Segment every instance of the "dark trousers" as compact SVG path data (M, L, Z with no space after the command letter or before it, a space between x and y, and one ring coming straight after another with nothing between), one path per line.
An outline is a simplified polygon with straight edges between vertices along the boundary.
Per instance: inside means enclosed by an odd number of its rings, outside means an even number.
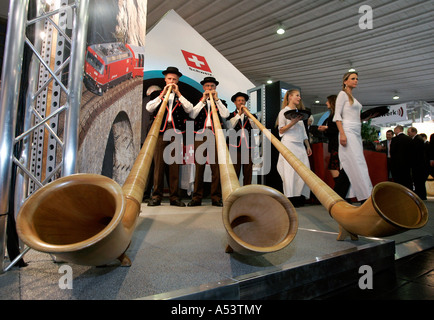
M393 168L392 173L392 177L394 182L402 185L411 190L413 190L413 186L410 168L405 167L403 168L398 170Z
M220 178L219 167L217 159L217 151L215 143L214 145L215 151L215 155L214 159L209 159L212 177L210 195L212 202L217 202L221 200L222 196L221 191ZM205 164L200 164L195 161L195 175L194 190L192 200L197 201L201 201L203 197L204 189L204 176ZM202 141L198 141L196 138L194 143L195 155L195 159L197 159L196 151L202 144L206 142L206 136L204 136Z
M334 190L341 198L345 199L347 195L348 191L350 187L350 182L348 178L348 177L343 169L341 169L337 178L335 178L335 183Z
M164 161L164 157L163 156L165 148L172 142L170 141L163 141L163 133L160 133L157 141L156 148L153 159L154 159L154 182L153 199L162 201L161 200L163 197L164 179L165 169L168 165L169 181L169 200L172 201L179 200L179 164L175 163L167 165Z
M389 157L388 156L387 161L388 179L390 180L392 179L391 166L391 158Z
M412 170L413 176L414 191L421 199L422 200L427 200L426 183L426 181L428 177L428 172L424 170L419 170L419 168Z
M235 152L230 151L233 163L234 163L234 168L239 179L241 171L241 167L243 170L243 185L247 185L251 184L252 180L253 162L252 164L251 150L246 148L247 149L242 150L242 147L237 147L239 148L236 148ZM232 156L232 154L236 154L236 161L234 161L235 156Z

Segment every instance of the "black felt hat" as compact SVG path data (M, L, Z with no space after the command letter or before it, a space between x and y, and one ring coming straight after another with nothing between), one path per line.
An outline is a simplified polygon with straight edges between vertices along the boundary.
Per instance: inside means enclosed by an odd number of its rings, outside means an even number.
M240 92L237 93L231 97L231 101L234 102L235 102L236 98L239 97L244 97L247 103L248 99L249 101L249 96L247 94Z
M163 75L170 74L175 74L179 76L177 77L181 77L182 75L182 74L178 69L178 68L170 66L171 67L167 67L167 69L161 73L163 73Z
M201 85L205 85L204 84L209 82L214 83L216 86L220 83L213 77L205 77L200 83Z

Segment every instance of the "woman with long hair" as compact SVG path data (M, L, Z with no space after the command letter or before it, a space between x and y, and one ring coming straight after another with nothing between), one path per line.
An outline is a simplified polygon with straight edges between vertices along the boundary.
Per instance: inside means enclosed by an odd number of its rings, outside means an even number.
M342 85L342 89L337 96L335 114L333 120L336 124L339 131L339 148L338 153L341 166L341 170L334 189L343 198L349 198L356 197L358 201L364 202L371 194L372 185L363 151L363 147L361 135L361 114L362 105L354 97L352 93L358 84L358 74L355 72L349 72L344 75Z
M285 117L285 112L300 108L304 109L301 100L300 92L295 89L286 92L282 105L282 109L279 113L278 118L278 123L279 135L283 144L300 160L310 169L310 166L308 158L312 153L311 149L302 118L302 116L298 116L290 120ZM303 206L306 198L310 197L310 189L280 153L277 165L277 169L282 179L283 185L283 192L289 199L295 207Z
M338 153L339 143L339 131L335 122L333 122L333 118L335 113L335 110L337 95L329 95L327 99L326 105L330 112L329 116L325 122L325 124L318 127L318 131L323 132L326 136L328 140L328 150L330 157L328 168L334 180L336 180L339 175L340 165Z

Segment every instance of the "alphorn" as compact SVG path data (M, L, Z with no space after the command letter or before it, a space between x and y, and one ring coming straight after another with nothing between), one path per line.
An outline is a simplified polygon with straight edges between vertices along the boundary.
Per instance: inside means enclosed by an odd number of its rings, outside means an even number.
M223 223L228 235L228 245L226 249L227 253L235 252L245 255L258 255L277 251L286 247L295 238L298 228L298 219L295 209L288 199L279 191L264 185L249 185L240 187L239 182L226 145L226 140L221 127L214 100L210 93L211 109L215 134L223 202Z
M26 245L38 251L52 254L62 261L75 263L80 265L97 266L105 265L118 259L122 266L131 266L131 261L125 253L129 246L140 210L143 195L146 185L162 121L172 87L170 86L138 156L123 186L119 186L114 180L97 174L75 174L57 179L41 188L31 195L22 206L17 217L17 229L19 236Z
M398 234L411 229L417 229L422 227L428 222L428 211L422 200L412 191L399 184L391 182L382 182L376 185L373 189L370 197L359 207L349 204L308 168L284 145L250 113L248 109L244 107L243 111L258 127L262 132L271 142L309 187L323 206L327 209L332 218L340 225L340 231L337 240L343 240L349 235L352 239L356 239L358 235L368 237L384 237Z

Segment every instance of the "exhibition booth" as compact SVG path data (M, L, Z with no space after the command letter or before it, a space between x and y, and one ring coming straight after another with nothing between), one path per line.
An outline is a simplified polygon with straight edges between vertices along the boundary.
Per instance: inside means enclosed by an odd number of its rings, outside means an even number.
M42 49L44 54L38 54L23 62L17 53L26 39L24 29L9 27L8 36L14 38L5 47L11 66L3 70L2 93L2 137L8 137L0 147L12 156L2 163L2 194L13 209L0 213L0 236L9 242L1 245L2 266L0 299L25 300L47 299L66 300L143 300L200 299L205 300L316 299L340 288L359 282L361 266L368 266L376 273L393 268L395 260L434 246L434 227L428 221L428 213L434 205L420 200L412 191L388 181L386 154L372 150L364 151L373 188L372 196L363 204L347 202L333 191L333 181L327 169L329 158L326 140L312 144L311 169L307 168L279 141L275 123L285 91L299 86L279 81L258 88L173 10L166 13L153 28L144 32L141 26L146 24L146 1L128 2L129 6L120 8L117 0L104 3L80 1L80 6L72 5L78 24L65 23L71 18L70 1L62 0L60 4L45 4L49 14L37 19L38 8L30 8L31 22L37 31L45 31L48 38L37 39L30 49ZM142 199L152 180L152 162L163 118L169 102L169 95L164 97L156 114L146 112L150 89L165 86L163 71L175 65L182 73L179 82L180 91L190 100L199 101L204 90L201 83L206 76L218 79L218 98L227 101L230 113L236 109L230 98L237 92L248 93L250 118L258 127L256 148L252 151L261 161L255 163L253 185L242 186L228 157L225 137L218 132L216 138L218 154L226 160L219 162L224 207L214 207L208 198L198 207L175 207L165 201L159 206L148 206ZM397 124L414 125L429 136L432 131L432 107L424 101L391 106L389 114L373 119L371 124L379 128L382 138L385 130ZM282 184L275 165L281 153L310 188L312 197L304 207L296 208L282 193ZM190 197L194 178L194 161L189 160L191 145L183 144L180 186ZM27 8L15 2L10 11L25 25ZM21 80L14 75L24 69L23 86L30 91L18 95ZM316 125L325 120L323 115L314 115ZM6 226L16 224L6 238ZM209 170L205 175L205 182L212 182ZM47 16L51 17L47 24L38 24ZM218 130L219 122L214 115L213 124ZM64 22L55 28L48 26L56 22ZM7 115L19 114L13 122ZM215 102L211 99L211 107L215 115ZM17 138L11 137L15 130L20 131ZM18 122L17 130L8 125Z

